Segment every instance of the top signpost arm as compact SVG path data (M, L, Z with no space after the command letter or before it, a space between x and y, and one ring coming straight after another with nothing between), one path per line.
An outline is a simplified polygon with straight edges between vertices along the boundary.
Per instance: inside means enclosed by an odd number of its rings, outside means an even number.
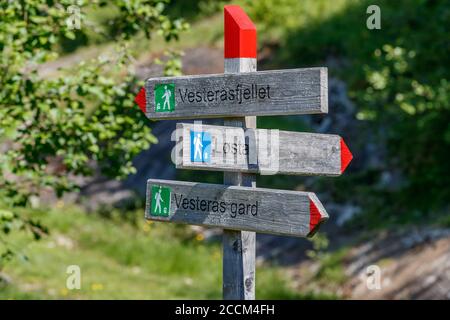
M256 73L256 27L239 6L225 6L224 18L226 27L224 51L225 65L225 74L191 75L172 77L155 77L147 79L145 85L136 96L135 101L148 118L155 120L219 118L257 116L312 114L323 114L328 112L328 89L327 68L321 67L297 69L262 71Z

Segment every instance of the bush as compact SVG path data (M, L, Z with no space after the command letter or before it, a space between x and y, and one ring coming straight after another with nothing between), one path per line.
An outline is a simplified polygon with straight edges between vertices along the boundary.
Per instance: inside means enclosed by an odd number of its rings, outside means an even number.
M402 184L396 188L390 187L376 193L377 197L384 197L384 202L377 198L374 204L364 200L363 207L367 208L374 205L373 209L381 219L394 213L414 217L424 217L431 211L448 210L450 167L447 162L450 155L450 85L449 81L450 49L449 35L450 3L444 0L421 0L379 1L375 2L381 9L381 30L370 30L366 28L367 8L373 1L340 0L331 2L326 0L299 1L289 0L278 1L265 0L256 2L247 1L250 15L256 18L262 41L271 42L276 41L279 49L274 54L277 58L276 64L292 67L322 65L330 61L339 62L329 65L329 74L345 80L349 86L349 94L357 107L357 117L362 123L364 129L377 139L380 151L387 145L388 157L381 167L369 168L371 177L376 169L379 178L362 181L359 177L358 184L353 186L355 195L367 191L366 185L373 187L370 196L363 199L371 198L380 183L383 172L401 172L404 178Z
M74 176L91 176L98 167L100 172L111 177L122 178L135 171L132 165L132 158L139 152L157 141L151 134L146 118L133 103L138 83L131 68L132 62L128 41L135 32L143 30L148 38L157 32L169 41L177 38L180 31L187 27L182 21L169 18L163 13L166 1L147 0L77 1L82 26L81 30L73 30L67 20L74 18L67 9L75 3L71 0L54 1L50 0L30 0L26 1L1 1L0 6L0 73L0 143L3 151L0 155L0 196L7 207L14 212L15 207L28 205L33 196L38 196L46 189L54 190L58 196L77 187ZM41 77L38 72L40 65L55 59L58 55L57 49L63 41L74 40L77 33L84 34L86 29L96 30L94 25L83 26L85 10L103 8L107 3L115 8L114 24L116 32L112 36L117 46L116 54L112 57L103 56L90 62L83 62L71 70L60 71L56 77ZM33 230L40 225L32 221L23 220ZM20 216L15 212L12 219L20 220Z

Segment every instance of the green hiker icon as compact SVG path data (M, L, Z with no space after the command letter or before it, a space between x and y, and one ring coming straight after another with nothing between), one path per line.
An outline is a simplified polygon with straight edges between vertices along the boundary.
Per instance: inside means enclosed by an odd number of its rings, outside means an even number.
M155 106L155 112L170 112L175 110L175 84L159 84L155 86L154 90Z
M169 216L170 208L170 200L171 192L170 188L166 187L158 186L152 186L152 190L151 209L150 213L154 216Z

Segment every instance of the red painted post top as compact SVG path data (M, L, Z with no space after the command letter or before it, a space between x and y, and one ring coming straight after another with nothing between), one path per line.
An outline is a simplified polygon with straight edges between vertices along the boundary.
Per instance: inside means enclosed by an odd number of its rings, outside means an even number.
M236 5L226 5L224 8L224 58L257 58L257 42L256 27L240 6Z

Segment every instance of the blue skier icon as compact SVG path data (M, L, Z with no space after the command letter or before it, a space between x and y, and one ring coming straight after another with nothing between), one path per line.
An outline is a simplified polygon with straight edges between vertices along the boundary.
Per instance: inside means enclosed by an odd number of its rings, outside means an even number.
M203 163L211 161L211 135L207 132L202 132L190 131L191 151L191 162L201 162Z

